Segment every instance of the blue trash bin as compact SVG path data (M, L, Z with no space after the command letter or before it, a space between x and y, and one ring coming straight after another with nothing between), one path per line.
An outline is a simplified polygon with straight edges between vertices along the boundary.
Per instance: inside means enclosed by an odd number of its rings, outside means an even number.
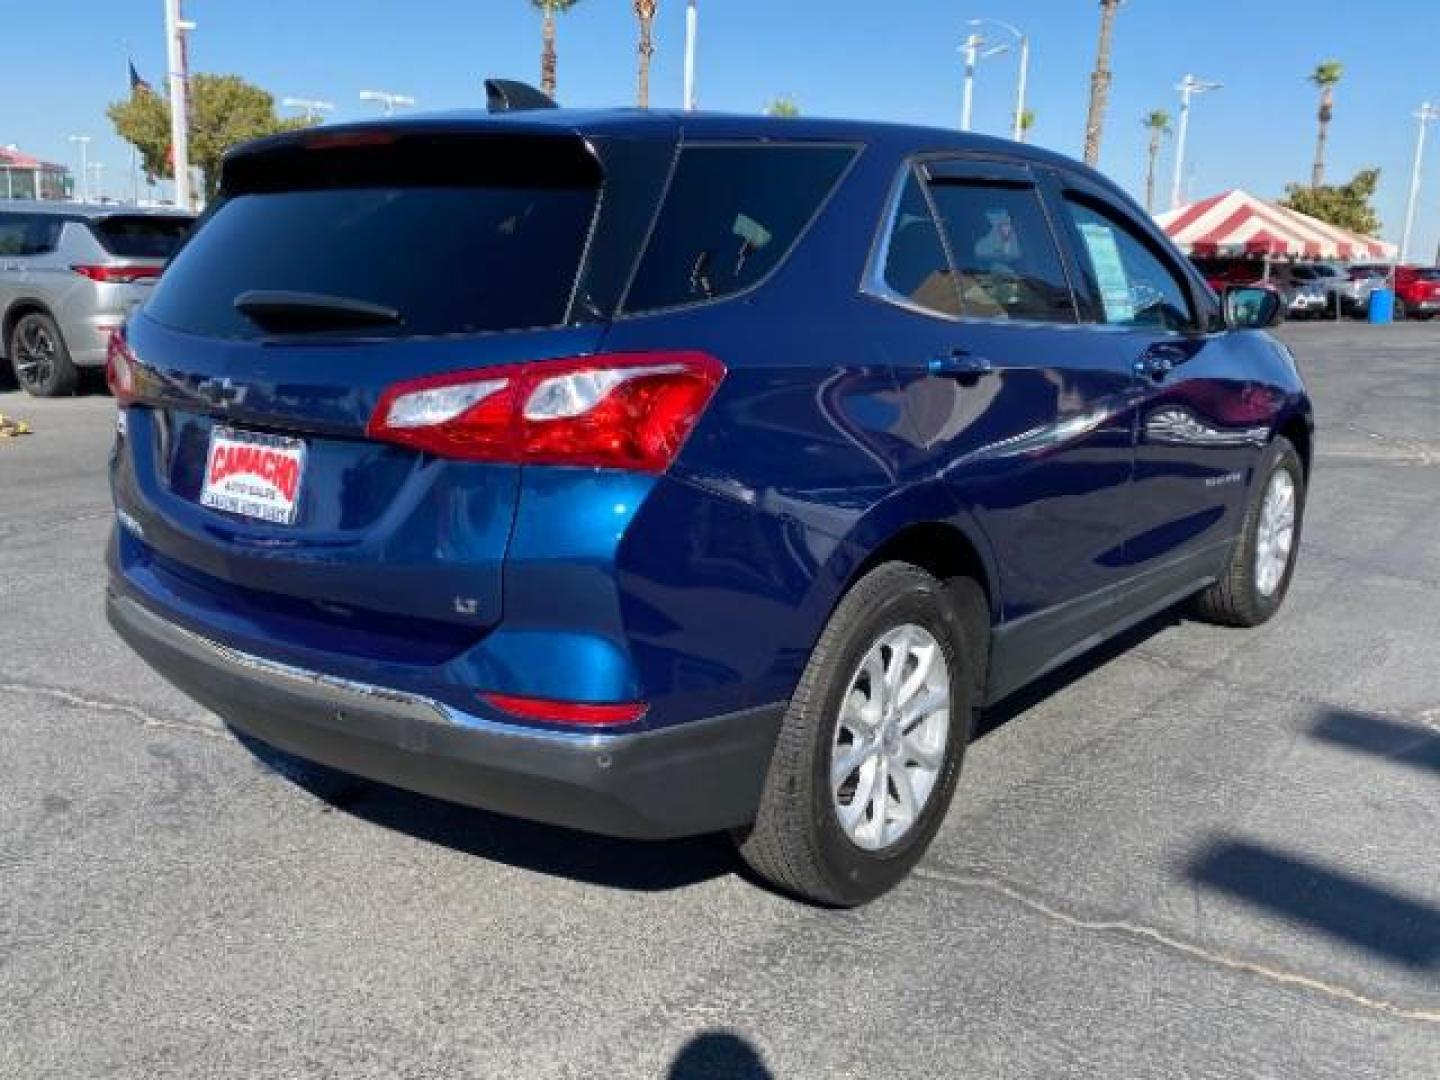
M1369 322L1373 324L1388 324L1394 322L1395 294L1393 290L1385 288L1376 288L1371 292L1369 300Z

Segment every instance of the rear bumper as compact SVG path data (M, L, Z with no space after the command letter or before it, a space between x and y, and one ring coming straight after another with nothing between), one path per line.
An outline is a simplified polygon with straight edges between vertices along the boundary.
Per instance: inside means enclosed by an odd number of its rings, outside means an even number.
M544 730L501 723L465 713L425 697L300 669L239 651L184 629L112 587L107 594L107 617L120 636L163 676L236 728L286 752L365 777L429 795L514 816L620 837L658 840L743 826L753 820L785 706L778 704L657 730L609 734Z

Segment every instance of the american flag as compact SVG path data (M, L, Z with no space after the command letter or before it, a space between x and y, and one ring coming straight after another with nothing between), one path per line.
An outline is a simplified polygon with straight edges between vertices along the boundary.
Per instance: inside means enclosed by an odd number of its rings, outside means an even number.
M128 63L130 87L132 96L137 93L149 94L153 93L153 89L149 83L140 76L132 61Z

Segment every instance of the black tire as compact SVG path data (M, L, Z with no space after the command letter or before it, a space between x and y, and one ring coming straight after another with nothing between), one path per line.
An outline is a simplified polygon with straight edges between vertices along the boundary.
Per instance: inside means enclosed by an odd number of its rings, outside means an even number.
M1303 464L1294 446L1284 436L1277 436L1266 451L1251 491L1244 523L1226 568L1218 580L1195 598L1195 613L1206 621L1234 627L1254 627L1268 621L1282 605L1289 588L1300 549L1306 496L1306 478ZM1288 472L1294 487L1295 509L1292 541L1287 562L1278 584L1268 595L1257 584L1256 556L1262 506L1273 477L1281 470Z
M888 562L867 573L846 593L824 630L791 701L767 777L756 822L738 839L741 856L756 873L786 893L823 905L845 907L866 903L890 889L907 875L927 849L948 810L971 733L984 665L976 643L988 641L989 615L983 592L966 578L944 583L910 563ZM911 827L887 847L869 851L859 846L842 829L833 803L830 780L831 760L842 701L865 654L889 630L909 623L923 627L941 644L948 666L951 699L947 745L933 788Z
M78 385L79 375L57 325L49 315L42 312L32 312L23 316L14 327L7 345L7 352L16 380L20 387L34 397L56 397L71 395Z

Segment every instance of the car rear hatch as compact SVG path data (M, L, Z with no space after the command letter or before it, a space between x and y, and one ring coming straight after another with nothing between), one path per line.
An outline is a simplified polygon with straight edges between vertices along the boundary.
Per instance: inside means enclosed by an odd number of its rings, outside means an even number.
M189 215L148 213L116 213L94 218L88 222L89 231L106 255L104 261L73 267L76 271L100 283L128 287L127 296L137 302L144 299L161 273L166 262L180 246L193 223Z
M502 570L520 485L519 465L447 458L366 435L387 390L451 374L595 353L616 295L613 243L599 250L602 155L595 143L570 130L416 121L369 127L333 128L261 142L227 159L221 199L179 254L128 331L138 406L126 409L126 466L116 471L117 506L133 519L130 573L242 635L262 620L267 640L288 635L302 645L323 630L325 646L416 662L436 662L468 645L500 619ZM651 165L657 195L667 152L638 151Z

